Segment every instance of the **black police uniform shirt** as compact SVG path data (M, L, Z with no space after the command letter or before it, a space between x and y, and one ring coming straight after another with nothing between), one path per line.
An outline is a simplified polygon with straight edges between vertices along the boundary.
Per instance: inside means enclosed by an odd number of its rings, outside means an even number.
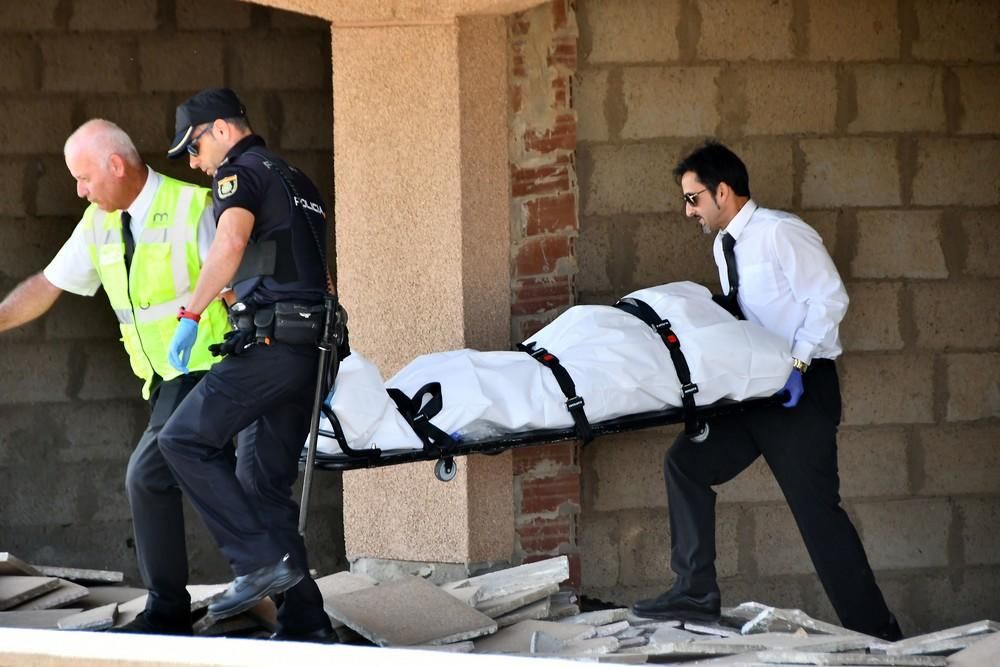
M242 300L249 305L266 306L276 302L292 300L319 303L326 292L326 270L317 243L326 244L326 214L322 199L312 182L301 171L289 166L288 173L292 176L295 196L287 189L274 165L287 163L266 148L264 140L257 135L250 135L239 142L231 149L215 174L213 186L213 205L217 221L228 208L243 208L254 215L254 225L250 237L250 244L272 239L278 242L274 272L272 276L263 276L249 294L240 294Z

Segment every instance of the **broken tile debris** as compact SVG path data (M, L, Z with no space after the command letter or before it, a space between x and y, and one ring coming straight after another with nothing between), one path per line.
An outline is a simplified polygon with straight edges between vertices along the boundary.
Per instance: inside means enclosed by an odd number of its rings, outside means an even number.
M627 608L614 608L581 613L562 620L563 623L575 623L599 626L622 621L627 621L629 613Z
M554 640L563 641L589 639L594 636L595 630L593 626L582 624L568 624L546 621L522 621L476 641L475 653L506 653L531 654L532 637L537 633L542 633Z
M58 621L58 628L62 630L105 630L110 628L114 625L118 612L118 603L108 603L110 604L81 612L63 618Z
M41 576L41 573L28 564L8 552L0 552L0 576Z
M66 608L55 610L15 611L8 611L0 612L0 628L45 629L56 629L60 620L83 611L79 608Z
M524 620L538 620L550 618L551 600L547 597L495 618L499 628L506 627Z
M463 603L433 584L418 577L408 576L398 580L328 598L325 602L330 615L379 646L408 646L418 644L444 644L469 639L496 632L497 622Z
M50 591L20 604L13 609L17 611L26 611L52 609L66 606L72 603L77 603L90 594L87 588L66 580L58 580L58 586Z
M65 579L77 582L110 583L121 583L124 579L124 574L119 571L114 571L74 568L40 565L31 566L38 571L40 575Z
M948 657L949 667L980 667L984 665L1000 665L1000 633L993 633L988 636L984 636L970 646Z
M8 610L42 595L59 587L60 579L46 577L14 576L0 577L0 611Z
M752 601L723 609L719 623L667 621L637 617L627 609L577 597L575 592L561 588L569 577L568 558L561 556L436 586L419 575L383 582L355 572L339 572L315 579L340 642L464 653L506 654L618 664L662 663L724 667L766 667L804 665L871 667L965 667L1000 664L1000 623L984 620L890 643L813 618L800 610L778 608ZM120 572L33 565L7 552L0 552L0 617L0 627L52 629L99 630L125 625L146 608L146 590L125 586ZM269 599L242 615L220 621L209 618L204 609L227 585L190 585L195 633L204 636L267 637L278 628L276 607Z
M493 618L503 616L515 610L543 599L549 599L551 595L559 590L558 584L547 584L542 586L524 590L500 597L488 597L484 601L483 596L489 596L490 589L482 587L477 587L477 598L474 604L476 609ZM458 589L450 592L454 593L466 589Z
M808 665L866 667L890 666L895 667L947 667L947 659L939 656L892 656L850 652L841 653L785 650L786 651L763 651L756 653L756 657L764 663L786 665Z
M902 640L886 647L885 653L889 655L907 655L935 653L943 649L950 653L965 647L957 644L962 643L968 644L967 640L972 638L981 639L985 634L997 632L1000 628L1000 624L992 621L984 620L940 631L917 636Z

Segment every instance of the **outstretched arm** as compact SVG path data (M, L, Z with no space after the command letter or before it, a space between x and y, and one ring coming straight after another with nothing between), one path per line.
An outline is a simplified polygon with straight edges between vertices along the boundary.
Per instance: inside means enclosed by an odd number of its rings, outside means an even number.
M0 304L0 332L15 328L38 318L49 310L63 291L51 283L41 271L25 280L12 290Z

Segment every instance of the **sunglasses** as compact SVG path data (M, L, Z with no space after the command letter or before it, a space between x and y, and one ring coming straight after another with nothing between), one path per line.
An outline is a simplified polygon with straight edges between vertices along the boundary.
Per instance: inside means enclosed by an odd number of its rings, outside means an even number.
M209 124L193 138L186 148L187 152L193 157L197 157L199 154L198 142L205 133L212 129L213 125Z
M682 195L684 202L688 205L696 207L699 195L707 191L707 188L700 191L692 193L683 193Z

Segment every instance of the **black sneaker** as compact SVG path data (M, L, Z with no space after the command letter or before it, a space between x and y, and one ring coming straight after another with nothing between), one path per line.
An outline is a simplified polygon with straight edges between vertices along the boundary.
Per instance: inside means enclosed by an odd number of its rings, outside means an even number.
M260 568L246 575L236 577L224 593L208 606L207 613L217 620L227 618L249 610L266 597L283 592L297 584L304 576L303 572L290 564L287 554L277 564Z
M699 596L691 595L676 589L672 588L660 596L636 601L631 608L632 612L638 616L660 620L674 620L704 622L715 622L719 620L721 607L721 596L717 593L710 593Z
M138 614L134 620L122 626L106 630L106 632L119 633L192 636L193 632L190 620L184 621L177 620L171 621L155 619L143 611Z
M281 641L289 641L328 644L333 644L338 642L338 636L331 627L327 627L307 632L297 632L285 629L280 630L269 637L270 640Z

